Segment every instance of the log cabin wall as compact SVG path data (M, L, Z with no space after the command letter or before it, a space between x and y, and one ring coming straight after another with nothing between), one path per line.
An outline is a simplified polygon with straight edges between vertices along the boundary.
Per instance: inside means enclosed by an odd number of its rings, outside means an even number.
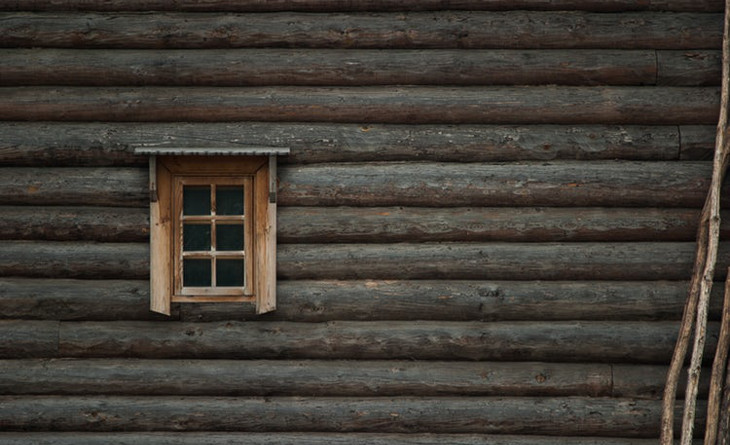
M723 1L717 0L401 0L164 1L160 0L10 0L0 5L0 442L6 444L320 444L651 444L658 438L661 394L693 263L695 226L711 174L711 155L718 112ZM147 158L133 155L134 145L194 145L201 140L292 147L279 166L278 311L257 317L249 304L179 304L169 318L149 312ZM730 264L730 248L719 252L718 281ZM711 323L708 349L714 347L716 324ZM710 316L720 318L717 294Z

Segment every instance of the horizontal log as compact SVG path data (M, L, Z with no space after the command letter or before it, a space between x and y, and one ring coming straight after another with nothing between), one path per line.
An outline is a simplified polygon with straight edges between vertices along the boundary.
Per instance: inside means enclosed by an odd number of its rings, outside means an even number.
M571 396L607 397L612 393L611 366L606 364L582 364L450 362L372 361L272 361L186 360L87 359L83 360L0 360L3 378L0 382L0 394L75 395L175 395L228 396L344 396L352 397L393 396Z
M0 119L14 121L100 121L147 121L164 122L185 121L208 122L235 121L384 123L405 124L630 124L652 125L712 124L717 121L719 106L719 89L715 87L560 87L554 86L480 87L375 86L364 87L171 87L0 87Z
M329 361L140 360L136 359L108 359L52 360L27 359L23 360L0 360L3 379L0 383L0 395L162 395L239 396L341 396L356 397L381 396L514 396L549 397L574 396L640 398L660 399L665 382L667 367L649 365L568 364L524 362L512 363L496 362ZM703 369L699 396L706 396L709 386L709 369Z
M96 243L5 241L0 248L0 276L17 276L65 278L112 279L149 279L149 249L147 244L113 243Z
M709 183L710 165L704 162L667 163L661 162L594 162L532 163L496 165L490 164L371 164L293 166L279 169L279 204L283 206L385 206L396 205L437 207L452 206L582 206L701 207Z
M690 85L702 86L707 85L718 85L721 79L721 53L717 51L657 51L657 75L656 84L661 85L679 86Z
M695 250L694 243L655 243L636 242L632 243L450 243L397 244L393 245L349 244L329 245L313 244L283 245L279 247L277 272L280 279L420 279L517 280L531 279L544 280L682 280L690 276ZM726 267L730 266L730 246L722 246L718 255L718 269L714 279L723 279Z
M712 160L714 152L716 133L716 127L710 126L680 126L680 141L681 139L680 159L685 160Z
M175 431L183 428L187 431L286 431L412 433L422 432L441 433L533 434L632 437L657 437L661 402L626 399L594 398L480 398L476 397L400 398L282 398L142 397L2 396L0 400L5 409L0 414L0 419L6 431L42 431L52 429L58 431ZM704 420L700 414L696 427L701 431Z
M387 243L394 242L475 241L555 242L566 241L691 241L695 239L699 209L605 208L449 208L383 207L356 208L352 207L324 208L320 207L282 207L277 212L277 237L279 243ZM0 206L0 239L11 240L95 241L102 242L146 242L149 237L149 221L147 208ZM721 232L723 238L730 237L730 223L724 223ZM730 220L729 214L723 217L724 222Z
M569 50L476 50L470 51L448 50L297 50L275 49L203 50L116 50L0 49L0 86L55 85L84 86L174 85L185 86L256 86L279 85L330 86L393 85L524 85L547 84L570 85L644 85L660 83L677 86L685 85L718 85L720 76L719 56L714 52L695 52L692 58L669 51L662 61L670 78L666 81L657 78L657 57L654 50Z
M512 241L516 242L599 241L691 241L695 239L699 214L698 209L610 208L447 208L443 209L408 207L339 207L335 209L318 207L282 207L278 209L277 236L279 243L366 243L456 241ZM0 207L0 238L3 233L2 224L4 220L9 227L6 231L29 230L33 223L24 219L15 219L16 211L3 211ZM724 223L722 230L723 238L730 237L730 223Z
M186 433L174 432L117 432L113 433L63 432L0 432L0 441L7 445L104 445L111 443L123 445L229 445L233 443L245 443L249 445L319 445L323 444L352 445L441 445L445 443L453 445L482 445L486 443L493 445L655 445L656 439L617 438L601 437L565 437L528 435L524 436L506 435L408 433L402 434L354 433L264 433L207 432L203 433L190 432ZM702 445L700 440L696 440L693 445Z
M166 323L135 321L118 322L61 322L58 357L92 358L128 357L149 358L251 359L442 360L546 361L557 362L597 362L663 364L668 363L676 338L678 322L602 322L598 321L566 322L457 322L433 321L428 323L397 321L308 323L280 322ZM718 323L710 323L707 351L713 350L719 328ZM31 349L25 356L54 357L49 352ZM12 349L24 346L9 344L3 358L15 358ZM21 326L16 329L33 330L33 325Z
M690 276L695 250L694 243L684 242L619 242L613 243L434 243L381 245L363 244L311 244L281 245L277 250L277 275L281 280L314 279L330 279L343 280L356 279L407 280L416 279L483 280L683 280ZM149 274L149 253L148 244L7 241L3 243L0 259L0 276L36 277L40 278L145 279ZM722 280L730 263L730 246L721 246L715 279Z
M624 0L450 0L362 0L355 2L348 0L268 0L264 2L257 0L207 0L203 2L196 0L178 0L172 3L166 0L106 0L101 3L87 0L7 0L0 6L0 10L18 11L145 11L251 12L304 11L308 12L365 11L408 11L431 10L509 10L513 9L526 10L581 10L603 12L656 10L657 11L721 12L724 5L721 0L650 0L646 1Z
M0 336L3 340L0 343L0 357L7 358L46 357L52 357L58 355L59 337L59 322L53 321L9 320L2 320L0 323Z
M172 317L162 316L149 310L149 282L133 280L80 280L58 279L46 280L14 278L0 278L0 318L66 320L166 320L179 318L178 305L172 306Z
M565 206L628 207L701 207L709 182L711 166L705 162L595 162L581 161L502 164L475 163L465 164L441 163L409 163L333 164L298 166L284 166L279 169L279 204L283 206L358 206L481 207ZM148 204L148 187L147 168L11 168L0 169L0 205L45 205L135 207L146 208Z
M308 48L413 48L578 49L720 49L722 36L722 14L692 13L668 13L662 14L639 12L620 13L507 11L500 12L460 11L441 12L308 14L292 12L264 14L224 14L178 13L134 14L126 13L3 13L0 17L0 47L117 48L187 48L293 47Z
M679 320L687 292L686 283L657 281L638 282L450 281L280 281L277 286L277 311L258 317L252 305L218 303L173 305L172 320L180 317L186 321L269 320L316 322L339 320L449 320L453 321L548 320ZM149 311L149 285L147 281L83 280L69 280L21 278L2 278L0 282L0 318L46 319L53 320L135 320L162 319ZM710 320L720 320L722 285L715 285L710 310Z
M48 168L44 169L32 168L6 168L0 174L0 203L14 205L83 205L100 206L147 207L149 201L148 180L148 169L136 168Z
M651 399L662 399L664 390L668 367L649 365L635 365L613 364L612 369L612 397L633 397ZM700 374L699 387L699 394L702 399L708 395L711 370L703 367ZM687 380L686 372L682 371L677 390L680 398L684 396Z
M92 165L145 165L148 157L132 155L136 146L164 147L222 143L291 147L291 154L279 158L280 163L351 162L384 161L433 161L476 162L566 159L608 159L671 160L678 159L680 147L679 129L675 126L468 126L368 125L309 123L122 123L0 122L0 164L36 166ZM714 142L714 125L712 129L710 147Z
M105 242L143 242L149 240L149 213L147 209L139 208L93 207L47 207L21 206L15 207L0 207L0 239L31 240L83 240Z

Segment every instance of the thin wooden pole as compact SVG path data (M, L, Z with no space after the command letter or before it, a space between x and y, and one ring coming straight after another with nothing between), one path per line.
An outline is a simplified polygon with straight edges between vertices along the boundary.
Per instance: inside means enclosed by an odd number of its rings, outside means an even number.
M706 333L707 316L710 292L712 286L719 242L720 214L720 191L728 162L728 148L726 143L728 95L730 91L730 78L728 74L727 63L730 58L730 47L728 43L728 31L730 27L730 0L726 0L724 33L723 38L723 72L720 116L717 128L712 180L702 213L698 234L696 260L682 323L667 377L667 382L663 400L660 445L669 445L673 443L673 415L677 384L688 346L694 319L696 318L693 352L689 370L682 426L681 445L690 445L692 441L698 385Z
M724 303L721 327L717 348L713 364L708 398L707 423L705 434L705 445L715 445L718 437L718 431L721 423L720 414L720 408L722 400L728 354L728 348L730 345L730 274L725 282L724 299Z

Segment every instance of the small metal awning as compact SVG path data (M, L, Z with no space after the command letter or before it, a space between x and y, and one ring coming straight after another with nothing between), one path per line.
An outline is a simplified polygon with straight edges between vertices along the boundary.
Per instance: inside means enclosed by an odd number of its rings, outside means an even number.
M149 155L149 181L150 201L157 202L157 177L156 156L183 156L187 155L204 156L269 156L269 203L276 203L276 193L277 187L276 183L277 171L276 156L290 154L290 147L257 146L251 146L235 144L223 144L216 142L216 144L191 146L169 146L159 147L139 146L134 149L135 154Z
M153 147L135 147L134 154L159 155L199 155L222 156L255 156L268 155L273 156L282 155L286 155L290 153L290 147L254 146L232 144L220 145L220 143L216 145L204 146L193 146L185 147L175 146Z

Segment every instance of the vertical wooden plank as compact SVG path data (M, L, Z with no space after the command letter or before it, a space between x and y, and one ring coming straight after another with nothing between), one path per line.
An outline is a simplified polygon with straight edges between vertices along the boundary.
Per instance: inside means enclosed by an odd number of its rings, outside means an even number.
M255 278L256 300L256 311L258 315L276 310L276 204L269 201L270 187L270 168L265 165L256 173L254 190L255 196L255 238L256 274Z
M171 272L172 268L171 247L171 211L169 203L171 202L171 174L162 162L157 162L157 190L158 200L150 202L150 310L170 316L170 306L172 286L172 279Z

